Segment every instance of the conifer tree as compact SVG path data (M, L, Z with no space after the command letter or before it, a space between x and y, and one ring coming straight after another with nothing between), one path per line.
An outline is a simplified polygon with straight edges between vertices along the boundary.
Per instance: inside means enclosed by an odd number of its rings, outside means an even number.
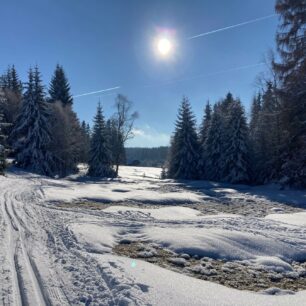
M80 141L81 149L80 161L84 163L88 163L90 144L90 132L88 124L87 125L85 121L82 121L81 126L81 137Z
M112 167L111 154L108 144L105 122L101 106L99 102L96 115L94 119L94 123L91 142L90 152L89 165L88 175L94 177L113 177L115 173Z
M198 173L199 145L198 140L195 123L196 124L194 115L192 112L190 104L187 98L184 97L180 107L178 116L176 122L176 126L174 134L172 139L170 151L169 161L168 176L175 179L195 179L198 177Z
M3 103L3 113L5 120L9 123L9 127L5 128L7 134L9 135L13 127L20 109L21 104L23 87L16 70L14 65L8 68L6 72L0 79L0 87L5 98L5 103Z
M228 137L226 142L224 145L224 153L226 161L222 170L222 175L221 180L231 183L248 183L250 180L249 150L248 133L248 129L243 107L238 99L229 106L229 112L228 116L227 129Z
M69 83L62 66L57 65L49 87L49 92L50 96L49 100L52 113L52 134L54 135L52 143L52 151L57 158L57 162L56 166L58 175L63 177L72 173L76 173L78 171L77 164L84 161L83 132L78 118L72 107L73 100L70 91Z
M210 126L211 122L212 110L210 105L209 102L207 102L204 113L204 115L201 126L200 125L199 138L199 146L200 144L199 155L200 153L198 168L200 178L205 179L205 168L206 148L206 143Z
M18 117L13 133L15 137L14 147L16 150L16 162L19 167L41 174L50 176L54 174L52 169L54 160L48 149L51 139L49 122L48 121L49 115L44 97L44 90L41 81L40 75L37 66L33 72L30 68L29 75L29 79L27 84L21 111Z
M227 92L229 93L227 94L224 100L223 99L220 105L220 110L224 113L222 114L226 117L229 110L231 106L235 101L235 100L231 92Z
M19 96L21 96L23 88L22 83L20 80L14 65L13 65L10 70L10 75L11 80L9 89L14 93Z
M281 99L281 121L284 146L282 150L282 171L283 181L288 184L297 186L306 187L306 0L277 0L276 5L276 10L280 17L280 23L276 38L278 50L281 60L278 64L274 62L274 68L280 81L279 95Z
M64 71L63 67L58 64L56 67L54 74L51 80L49 91L50 98L50 102L62 101L63 106L71 106L73 103L73 99L71 94L70 93L70 86L67 78Z
M210 127L209 129L205 146L205 174L207 179L211 180L215 180L217 181L221 179L224 167L224 149L223 151L224 145L224 123L225 125L224 119L222 116L221 104L219 103L214 105L214 110L212 115Z
M5 170L7 165L6 164L6 142L7 136L4 131L8 124L4 119L4 116L1 110L1 98L0 100L0 175L4 175Z
M250 154L250 159L252 175L252 183L260 183L260 174L262 171L263 146L263 142L261 124L260 125L262 106L262 96L259 92L253 99L251 107L251 115L249 127Z
M270 181L277 180L279 177L281 166L280 160L281 156L280 150L281 148L281 139L280 110L279 100L276 94L276 89L272 82L267 82L265 91L264 91L262 99L262 108L259 116L259 120L258 125L260 137L259 141L260 153L259 157L260 159L261 169L259 169L258 173L260 176L258 181L262 183Z

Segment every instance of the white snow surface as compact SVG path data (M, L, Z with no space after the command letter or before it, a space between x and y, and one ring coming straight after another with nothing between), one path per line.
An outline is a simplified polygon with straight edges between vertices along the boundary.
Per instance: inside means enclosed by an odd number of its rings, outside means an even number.
M148 227L144 232L149 239L162 245L177 253L186 253L190 255L196 255L214 258L214 259L237 260L243 260L256 258L260 256L274 256L288 261L293 260L299 261L306 260L306 248L301 248L297 242L293 246L291 241L286 242L281 239L276 239L276 237L270 238L263 234L242 232L237 230L236 231L217 228L192 228L186 227L170 228Z
M140 260L132 260L127 258L105 255L95 256L99 263L110 269L119 279L128 276L131 282L140 287L144 294L149 304L154 305L160 305L171 306L175 305L194 306L254 306L302 306L306 305L305 301L306 295L305 291L292 295L285 295L273 296L232 289L216 284L193 278L170 271Z
M201 215L199 211L184 207L142 208L128 207L129 202L139 202L164 204L199 203L219 195L242 199L252 197L252 201L261 201L265 198L282 198L289 204L291 191L282 191L282 197L276 188L269 186L266 191L261 187L260 191L244 186L235 187L208 182L188 182L198 190L181 188L171 180L161 181L159 177L161 169L148 168L122 167L120 180L89 181L76 178L54 180L19 171L9 173L7 177L0 177L0 259L1 263L0 284L0 303L4 305L188 305L265 306L306 305L306 290L291 295L273 288L264 294L236 290L174 272L143 261L116 256L112 251L112 247L123 239L138 240L161 245L186 257L193 254L218 258L242 260L251 265L263 266L272 271L291 271L292 260L306 260L306 229L303 214L281 214L261 218L227 214L213 215ZM60 207L52 201L69 201L84 199L114 202L115 206L102 210L90 210L83 207ZM303 204L305 193L300 192L294 197L294 204ZM126 206L117 205L122 201L126 202ZM269 295L276 292L284 295Z
M138 213L143 215L149 218L150 217L159 220L170 220L174 221L193 220L200 220L206 218L210 218L210 216L204 216L197 210L185 207L180 207L178 206L159 208L158 209L154 208L153 209L145 208L146 209L132 207L122 206L112 206L105 209L105 212L125 214ZM231 214L221 214L214 216L214 218L237 217L237 215Z
M266 219L274 220L277 221L289 224L300 226L306 226L306 212L298 212L300 213L282 214L271 214L267 216L266 215Z
M70 182L66 180L49 181L49 186L44 190L46 199L53 201L64 201L69 202L82 199L106 202L122 202L126 201L162 204L196 203L203 201L203 195L192 192L168 191L164 192L160 191L160 186L156 183L158 175L154 175L156 171L155 167L152 175L150 168L144 170L140 172L141 176L136 181L135 178L137 171L133 171L130 177L121 177L120 179L95 181L75 182ZM145 175L151 175L148 177L143 177L143 173L148 173ZM123 175L126 171L124 168Z

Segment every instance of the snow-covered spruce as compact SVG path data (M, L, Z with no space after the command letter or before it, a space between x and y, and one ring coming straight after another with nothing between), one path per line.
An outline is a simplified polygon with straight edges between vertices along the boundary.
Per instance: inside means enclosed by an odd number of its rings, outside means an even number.
M2 112L1 105L2 101L0 96L0 175L3 175L6 168L6 149L5 144L6 146L6 140L7 136L4 131L4 128L7 127L8 123L5 122L3 113ZM1 95L1 91L0 93Z
M101 106L99 102L96 115L94 119L93 136L92 134L90 153L89 166L88 175L94 177L114 177L114 171L112 167L111 154L109 147L109 142L108 142L104 118Z
M212 110L210 105L209 102L207 102L204 113L204 115L202 123L200 127L199 133L200 153L199 161L198 165L199 173L200 178L201 178L205 179L206 175L205 176L206 171L205 169L206 149L206 143L210 127L212 114Z
M52 156L49 150L49 146L51 139L50 128L48 118L49 118L49 114L45 100L43 86L41 82L41 77L37 67L34 70L30 69L28 76L29 78L24 96L22 107L13 132L14 138L14 142L13 146L16 151L16 163L19 167L41 174L50 176L53 175L54 158Z
M198 137L197 137L194 114L192 112L190 104L187 98L184 97L180 107L178 117L176 123L176 127L171 143L169 162L168 175L170 178L181 179L194 179L198 177L197 169L199 153L198 154L199 148Z
M224 149L224 153L226 157L226 162L224 165L222 179L227 182L234 183L244 183L249 182L250 178L249 173L250 173L249 166L249 158L248 135L248 129L244 112L243 108L240 101L235 101L230 105L227 126L227 132L228 134Z
M224 123L222 119L222 115L219 104L214 105L214 111L212 117L211 122L206 141L205 146L205 175L207 179L214 180L220 180L222 171L224 167L223 157L224 157L223 147L224 143Z

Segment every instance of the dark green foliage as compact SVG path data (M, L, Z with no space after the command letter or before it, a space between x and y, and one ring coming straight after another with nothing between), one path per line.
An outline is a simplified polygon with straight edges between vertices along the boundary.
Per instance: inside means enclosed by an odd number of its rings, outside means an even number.
M224 125L225 123L222 116L222 113L220 104L216 104L214 107L214 111L211 120L210 126L205 144L205 153L204 157L205 161L205 178L211 180L221 180L221 176L224 168L224 162L223 153L225 132Z
M109 143L107 137L106 127L101 105L99 103L96 115L94 119L94 123L91 142L90 151L89 166L88 175L94 177L113 177L115 173L112 167L111 152L109 147Z
M212 111L210 104L207 102L204 113L204 115L201 126L200 125L199 138L199 142L200 148L199 152L200 154L198 168L199 166L199 173L200 177L204 179L206 177L205 172L206 146L206 142L208 137L208 133L210 128L211 123Z
M224 167L222 170L221 180L232 183L248 183L250 180L249 148L248 133L248 129L246 119L243 108L240 101L238 100L233 102L227 107L229 108L228 119L226 123L226 131L227 135L226 140L224 144L224 151L223 153L225 157Z
M63 67L59 65L57 65L53 76L51 80L49 91L50 98L50 102L62 101L63 106L71 106L73 102L73 99L70 93L70 86L67 78L64 71Z
M51 141L50 125L48 120L49 114L44 96L44 90L41 81L40 75L37 66L33 72L30 68L29 75L29 80L26 86L26 89L20 114L13 132L14 138L14 148L16 151L16 164L20 167L40 174L52 176L53 172L54 160L49 150L49 145Z
M195 118L192 112L190 104L187 98L184 97L180 107L179 112L176 123L176 126L174 134L172 138L170 152L169 160L168 175L170 178L181 179L194 179L198 178L198 173L197 169L199 156L199 146L198 139L196 131L196 125Z
M282 160L282 178L283 182L293 186L306 187L306 0L277 0L276 5L276 10L280 17L281 22L277 34L277 41L278 51L281 58L280 62L274 64L275 71L279 79L278 94L280 98L281 108L280 115L283 144L281 152Z
M4 173L6 169L7 166L6 161L7 150L6 143L7 136L4 131L8 124L9 123L5 122L3 113L1 111L1 104L3 101L0 96L0 175L4 175ZM0 93L1 95L1 91Z

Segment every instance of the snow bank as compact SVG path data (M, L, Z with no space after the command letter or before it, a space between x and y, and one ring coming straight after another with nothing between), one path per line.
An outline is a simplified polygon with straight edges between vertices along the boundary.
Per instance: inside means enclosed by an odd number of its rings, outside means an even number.
M48 184L43 187L45 198L50 201L60 201L69 202L82 199L95 201L108 202L120 202L127 201L147 203L162 204L196 203L203 201L204 195L186 190L174 190L161 189L159 177L161 169L157 168L133 167L120 167L120 173L121 178L112 180L109 179L96 181L92 180L85 181L69 180L44 180Z
M209 257L217 259L234 260L241 260L254 259L260 256L273 256L286 261L298 260L306 260L306 249L301 249L289 243L288 244L278 240L268 238L263 235L253 234L214 228L208 228L186 227L175 228L147 227L142 230L148 239L168 248L177 253L186 253L190 255L196 255Z
M279 272L277 273L289 272L293 270L290 264L287 263L280 259L281 258L270 256L260 256L262 257L258 257L249 261L249 263L258 267L261 267L268 271Z
M255 293L228 288L224 286L201 280L177 273L143 261L130 259L107 254L105 255L94 255L95 259L104 267L109 268L114 275L119 279L127 277L137 284L140 290L139 295L145 299L147 305L183 305L196 306L200 305L207 306L259 306L257 305L272 306L305 305L306 297L306 291L299 292L293 295L273 295Z
M269 219L285 223L298 226L306 226L306 212L298 212L300 213L282 214L271 214L267 216L266 215L266 219Z
M70 225L69 226L69 230L72 231L76 239L79 243L85 247L88 252L99 253L110 252L115 243L116 238L115 237L118 231L118 229L112 227L100 226L95 224L85 223L75 223Z
M116 181L109 183L102 182L98 183L90 183L82 184L73 182L69 182L69 185L65 180L65 184L61 184L59 183L51 188L46 188L43 190L48 201L59 201L70 202L70 201L83 199L104 202L122 202L127 201L158 204L169 204L192 203L201 202L203 196L190 192L160 192L158 188L153 189L145 183L139 183L127 186L125 182Z

